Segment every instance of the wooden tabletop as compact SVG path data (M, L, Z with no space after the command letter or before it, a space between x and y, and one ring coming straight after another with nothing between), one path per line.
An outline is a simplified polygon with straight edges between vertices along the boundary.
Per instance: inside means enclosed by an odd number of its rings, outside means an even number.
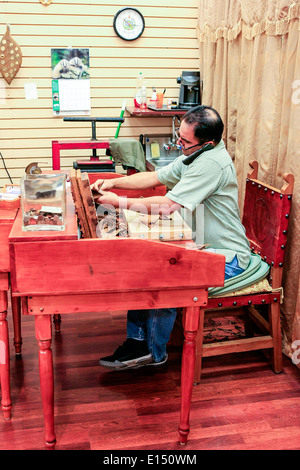
M0 208L0 224L2 223L6 223L13 222L16 216L17 210L19 209L8 209L8 210Z

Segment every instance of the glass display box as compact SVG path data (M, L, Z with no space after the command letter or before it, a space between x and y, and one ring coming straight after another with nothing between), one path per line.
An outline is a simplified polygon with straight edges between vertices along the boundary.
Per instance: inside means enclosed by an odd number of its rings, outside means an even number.
M29 231L52 230L61 231L65 230L66 194L66 174L25 174L21 180L21 197L22 219L22 231Z

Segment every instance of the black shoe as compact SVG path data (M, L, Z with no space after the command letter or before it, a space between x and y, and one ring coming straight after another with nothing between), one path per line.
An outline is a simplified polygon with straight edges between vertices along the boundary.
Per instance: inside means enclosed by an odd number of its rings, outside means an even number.
M146 364L146 366L158 366L162 365L166 363L168 359L168 355L166 355L162 360L158 362L154 362L153 360L149 363Z
M116 350L113 355L105 357L100 359L99 363L103 366L112 369L117 370L121 370L135 368L140 367L149 363L152 362L152 356L149 352L146 341L140 341L130 338L129 338L120 346Z

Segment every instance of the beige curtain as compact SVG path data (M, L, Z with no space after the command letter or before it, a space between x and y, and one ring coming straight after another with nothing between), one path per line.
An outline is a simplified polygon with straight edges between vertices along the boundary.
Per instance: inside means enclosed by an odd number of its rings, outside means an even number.
M286 172L295 174L295 183L284 275L284 302L282 306L282 317L284 353L291 357L296 340L300 340L300 158L300 1L294 2L287 0L199 0L199 12L198 31L200 54L200 69L203 81L203 103L215 107L224 119L225 127L224 140L236 166L240 189L240 208L242 209L245 182L249 160L258 159L260 169L259 178L279 188L283 185L282 175Z

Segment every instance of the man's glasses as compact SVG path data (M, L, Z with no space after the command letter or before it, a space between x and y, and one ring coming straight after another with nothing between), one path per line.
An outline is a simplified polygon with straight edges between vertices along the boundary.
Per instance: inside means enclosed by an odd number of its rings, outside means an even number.
M185 147L186 143L181 139L180 132L180 127L176 127L178 128L175 128L175 134L177 139L180 143L182 147L184 150L188 150L199 146L200 144L198 143L195 145L189 147Z

